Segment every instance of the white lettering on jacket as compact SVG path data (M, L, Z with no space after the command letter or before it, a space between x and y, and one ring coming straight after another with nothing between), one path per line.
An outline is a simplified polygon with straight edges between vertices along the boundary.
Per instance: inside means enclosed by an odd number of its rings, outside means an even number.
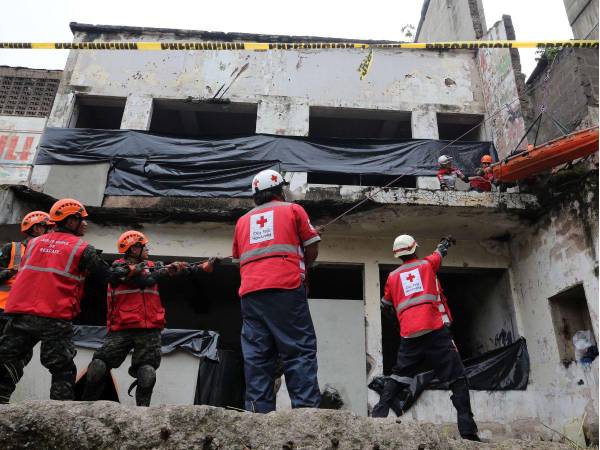
M274 228L273 211L262 212L255 214L250 217L250 244L254 244L274 239Z
M420 274L417 267L414 269L407 272L400 273L400 277L403 289L406 296L423 291L423 286L421 280Z

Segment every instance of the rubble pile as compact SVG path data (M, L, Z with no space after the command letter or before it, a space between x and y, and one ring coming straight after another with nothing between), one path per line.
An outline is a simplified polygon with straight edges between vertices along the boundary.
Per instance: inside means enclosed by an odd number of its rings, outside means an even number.
M127 407L114 402L77 402L32 401L0 407L0 448L5 450L29 448L42 449L59 448L98 449L181 448L254 450L259 449L381 449L441 450L462 449L568 449L567 445L545 441L506 440L495 443L475 443L457 438L449 428L437 425L408 423L394 418L378 419L360 417L348 412L329 410L298 410L277 412L264 415L247 413L206 406L161 406L146 408Z

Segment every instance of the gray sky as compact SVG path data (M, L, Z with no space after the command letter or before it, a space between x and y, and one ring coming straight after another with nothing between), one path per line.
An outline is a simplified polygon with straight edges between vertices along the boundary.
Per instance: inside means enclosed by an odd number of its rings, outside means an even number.
M402 40L401 26L408 23L417 26L423 0L371 0L358 7L350 6L348 1L330 0L290 2L288 7L282 0L263 0L256 2L237 0L218 2L191 0L171 0L167 2L151 0L104 0L101 5L81 0L21 0L4 2L0 31L0 42L70 42L72 37L68 24L72 21L85 23L193 29L199 30L272 34L309 35L363 39ZM518 40L550 40L569 39L573 37L562 0L483 0L488 27L501 18L502 14L511 14ZM0 65L20 66L36 68L63 69L68 52L53 50L0 50ZM534 50L520 50L524 72L528 75L535 66Z

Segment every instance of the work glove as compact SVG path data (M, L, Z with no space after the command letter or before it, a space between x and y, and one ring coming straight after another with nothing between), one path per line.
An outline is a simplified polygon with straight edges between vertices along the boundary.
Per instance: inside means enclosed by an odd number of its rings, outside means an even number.
M440 239L440 243L442 243L445 241L446 241L450 244L447 246L456 245L456 239L451 235L446 235Z
M169 274L170 275L174 275L181 272L182 271L189 267L189 263L185 262L182 262L176 261L171 263L166 266L166 269Z
M221 262L221 258L216 257L212 257L207 261L203 262L200 266L203 271L208 273L212 273L215 267Z
M448 235L442 238L441 238L440 242L437 247L438 252L444 257L447 255L447 252L450 246L456 244L456 240L450 235Z

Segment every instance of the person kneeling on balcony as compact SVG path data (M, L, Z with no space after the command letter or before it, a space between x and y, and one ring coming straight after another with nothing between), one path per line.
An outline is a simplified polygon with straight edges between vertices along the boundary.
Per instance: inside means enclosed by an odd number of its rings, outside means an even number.
M142 232L131 230L124 233L119 237L117 245L119 253L124 254L124 258L114 261L113 267L135 265L136 275L121 279L109 284L107 292L107 321L108 335L104 345L95 352L87 371L85 389L81 400L98 400L102 395L109 370L120 366L133 348L132 363L128 373L136 379L129 389L136 387L135 397L137 406L149 406L156 379L156 372L161 362L161 332L165 325L165 311L161 302L158 285L161 278L174 276L178 274L190 274L200 271L211 272L220 259L214 258L199 265L176 262L166 265L148 260L148 240Z
M452 161L452 157L445 155L443 155L438 158L439 168L437 175L441 190L454 190L456 185L457 177L466 183L469 183L469 179L463 174L461 170L453 166Z
M419 371L422 362L430 366L441 381L448 382L452 391L451 400L457 411L458 430L464 439L479 441L478 430L471 409L469 391L464 367L448 326L451 322L451 315L436 274L448 249L456 241L450 236L443 238L435 251L430 255L422 259L417 257L417 243L411 235L400 235L394 240L393 253L396 258L402 259L402 264L388 276L383 296L381 300L383 308L393 308L399 324L401 339L396 362L390 378L386 380L379 402L373 409L372 417L387 417L391 403L404 386L410 384Z

